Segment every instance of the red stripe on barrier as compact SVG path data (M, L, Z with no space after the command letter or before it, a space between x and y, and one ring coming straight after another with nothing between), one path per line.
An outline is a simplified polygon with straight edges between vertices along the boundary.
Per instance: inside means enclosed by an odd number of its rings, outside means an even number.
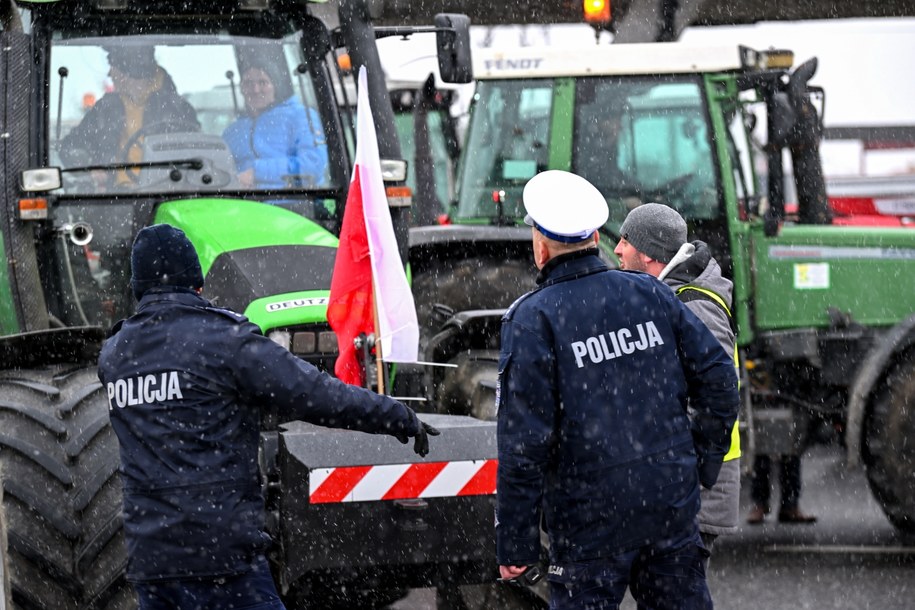
M367 474L373 466L360 466L358 467L336 468L320 486L310 496L311 504L341 502Z
M389 500L411 498L418 498L422 492L446 466L448 462L435 462L431 463L418 463L412 464L388 491L382 496L381 500Z
M496 491L496 484L497 460L487 460L480 469L457 494L457 496L480 495L494 494Z

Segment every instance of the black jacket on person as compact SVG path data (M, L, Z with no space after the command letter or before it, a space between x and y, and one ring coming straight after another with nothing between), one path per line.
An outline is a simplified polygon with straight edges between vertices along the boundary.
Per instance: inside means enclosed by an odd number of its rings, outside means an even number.
M549 261L538 279L539 286L513 304L502 319L498 393L498 490L497 557L500 565L530 565L540 560L540 521L549 535L552 565L603 558L652 544L676 544L692 534L699 505L699 484L712 487L728 447L739 404L737 377L731 355L726 353L703 323L662 283L648 274L609 270L593 249L559 256ZM691 421L687 414L688 402L697 412Z
M99 376L109 396L111 423L120 443L129 580L144 581L245 573L269 542L264 531L264 506L257 463L260 413L268 405L291 420L298 419L325 426L405 436L418 434L420 423L413 411L391 398L345 384L310 365L267 338L243 316L214 306L187 288L157 287L144 292L135 315L115 326L99 357Z
M117 90L104 95L86 114L80 123L70 131L61 143L61 156L68 166L79 166L126 161L126 151L121 150L120 141L126 120L124 103ZM178 132L198 131L200 127L194 107L178 94L173 81L168 75L162 72L162 85L150 94L144 106L143 127L147 135ZM88 157L76 157L78 151L88 152Z

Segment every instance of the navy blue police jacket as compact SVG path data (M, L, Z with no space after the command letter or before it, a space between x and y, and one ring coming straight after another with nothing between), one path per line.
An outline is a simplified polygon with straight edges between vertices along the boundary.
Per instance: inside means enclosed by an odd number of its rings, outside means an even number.
M503 317L498 392L497 558L501 565L530 565L539 561L541 516L550 540L551 563L558 564L607 557L648 545L676 544L694 533L699 503L699 484L713 486L728 446L739 403L734 362L704 325L664 284L648 274L609 270L593 249L555 257L543 268L536 289L516 301ZM697 411L692 423L687 414L687 402Z
M99 355L99 377L108 392L111 422L120 444L129 580L136 581L229 575L248 571L255 556L269 544L264 529L264 506L257 463L260 408L270 405L282 415L316 424L403 436L416 435L420 425L413 411L394 400L339 381L298 358L268 338L243 316L216 307L189 290L155 288L142 295L136 315L117 324Z

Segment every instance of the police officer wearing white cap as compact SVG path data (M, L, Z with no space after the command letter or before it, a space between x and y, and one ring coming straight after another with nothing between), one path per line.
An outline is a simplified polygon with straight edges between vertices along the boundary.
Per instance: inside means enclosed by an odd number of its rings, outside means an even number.
M519 578L540 560L540 523L549 535L551 608L618 607L628 586L641 608L712 608L703 565L704 549L698 532L699 486L712 487L726 453L739 402L734 364L705 326L665 286L649 275L609 269L597 253L598 229L608 220L607 204L597 189L578 175L552 170L536 175L524 188L523 199L532 230L534 257L539 270L538 287L515 302L503 317L498 390L498 485L497 554L502 578ZM687 414L687 402L698 413L691 421Z

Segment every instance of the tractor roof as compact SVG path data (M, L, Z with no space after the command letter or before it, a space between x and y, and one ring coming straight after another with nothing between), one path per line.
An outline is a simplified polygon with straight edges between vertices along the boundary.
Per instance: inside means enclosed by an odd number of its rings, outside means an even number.
M790 67L792 59L790 52L773 50L760 52L738 45L701 46L678 43L649 43L641 44L597 45L593 47L530 47L473 49L474 77L481 80L513 78L540 78L582 76L717 72Z

